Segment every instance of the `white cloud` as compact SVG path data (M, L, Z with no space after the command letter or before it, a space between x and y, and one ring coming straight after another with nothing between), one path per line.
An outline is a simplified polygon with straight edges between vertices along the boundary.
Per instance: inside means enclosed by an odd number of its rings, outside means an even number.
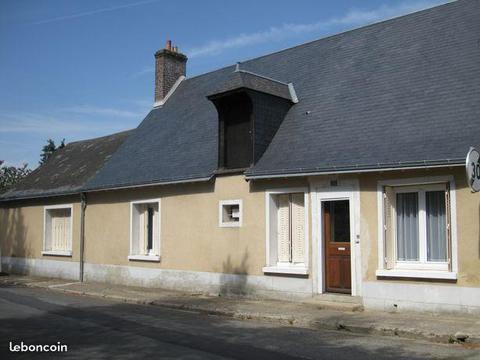
M37 21L32 23L33 25L37 25L55 22L94 15L101 13L109 12L117 10L129 8L147 4L157 2L160 0L146 0L142 1L123 5L114 6L88 11L78 13L69 15L61 16L53 18L42 20Z
M69 113L89 115L99 115L113 117L134 118L138 118L145 114L143 112L135 111L125 110L110 108L97 107L85 105L80 105L82 106L77 106L60 109L61 111Z
M395 6L384 5L372 10L351 10L342 16L319 21L314 23L302 24L286 24L276 27L272 27L264 31L249 34L245 33L223 40L214 40L198 47L191 48L186 52L190 58L213 55L217 55L227 50L245 47L270 42L278 42L288 38L295 38L302 34L319 33L335 26L350 27L360 26L388 19L424 9L447 2L444 0L421 0L419 1L408 1Z
M136 72L131 75L131 78L137 78L147 74L152 74L154 71L154 67L152 66L145 66L144 68Z
M74 122L66 118L59 119L49 115L25 112L18 112L14 113L0 113L0 133L31 133L58 134L73 133L86 130L89 128L84 125Z
M62 136L77 137L83 134L87 136L106 134L130 128L136 127L143 119L152 106L152 102L148 102L144 100L125 101L133 104L129 110L104 107L100 107L87 105L83 105L54 109L49 111L29 112L24 111L16 112L0 112L0 133L16 133L45 134L49 136L53 136L57 135Z

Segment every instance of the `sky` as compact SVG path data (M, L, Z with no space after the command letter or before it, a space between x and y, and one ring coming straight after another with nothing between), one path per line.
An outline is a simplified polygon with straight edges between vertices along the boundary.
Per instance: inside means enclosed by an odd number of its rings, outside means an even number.
M344 31L445 3L445 0L324 0L270 1L248 0L237 1L215 0L189 1L139 0L0 0L0 159L11 165L18 166L28 162L30 169L38 166L40 150L50 137L58 144L63 138L67 143L105 135L137 127L153 105L154 81L154 53L170 39L188 56L187 77L196 75L252 58Z

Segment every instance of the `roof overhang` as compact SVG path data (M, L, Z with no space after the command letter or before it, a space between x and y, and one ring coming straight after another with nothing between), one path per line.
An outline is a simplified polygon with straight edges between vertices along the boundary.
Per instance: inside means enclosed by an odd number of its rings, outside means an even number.
M247 71L238 69L236 69L220 86L211 93L207 95L207 99L214 100L234 92L244 89L252 90L285 99L293 103L297 103L298 99L294 87L292 83L287 83L264 76Z
M329 175L364 173L396 171L414 170L438 168L444 168L465 166L465 159L458 159L456 160L448 160L447 162L439 163L434 162L430 163L426 162L397 164L396 165L390 164L371 166L355 166L339 168L341 167L334 167L322 169L314 169L310 170L306 169L296 169L271 172L249 174L245 174L246 180L256 180L265 179L284 178Z

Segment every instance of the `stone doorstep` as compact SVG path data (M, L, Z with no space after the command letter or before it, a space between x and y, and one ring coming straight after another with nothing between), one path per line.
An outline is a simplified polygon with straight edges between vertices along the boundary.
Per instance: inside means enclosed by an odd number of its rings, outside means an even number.
M115 288L107 288L104 292L88 290L88 283L81 284L85 289L69 289L68 286L80 284L66 282L60 283L57 279L53 280L28 278L25 282L20 277L9 280L5 277L1 277L0 282L31 287L38 287L75 295L97 297L135 304L154 305L173 309L191 311L212 315L224 316L244 320L251 319L273 321L286 325L316 329L347 331L353 333L387 336L392 336L441 343L463 343L468 347L480 347L480 321L466 325L471 331L457 331L450 333L443 331L436 331L432 328L425 329L415 328L414 324L407 319L413 315L392 314L368 312L353 312L349 310L358 306L358 299L336 298L330 294L326 296L320 295L302 302L294 302L272 301L285 308L285 312L273 311L261 311L247 308L263 304L257 300L244 300L204 296L199 297L183 294L171 295L156 297L149 291L147 296L141 293L141 288L135 291L129 291L128 296L124 294L115 294ZM316 310L322 309L317 316L312 316L311 312L298 306L302 304ZM447 319L429 317L429 321L447 322ZM396 321L392 322L381 318L390 315L395 316ZM331 305L337 307L332 310L326 306ZM406 324L401 324L404 317ZM167 294L174 294L169 290ZM138 291L138 296L133 295Z

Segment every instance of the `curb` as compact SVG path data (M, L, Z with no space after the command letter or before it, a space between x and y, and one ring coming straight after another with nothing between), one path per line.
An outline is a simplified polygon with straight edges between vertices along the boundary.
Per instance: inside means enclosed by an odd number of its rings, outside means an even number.
M169 309L189 311L209 315L222 316L240 320L249 320L272 321L288 326L294 326L316 330L325 330L344 331L359 334L395 337L409 339L422 340L435 343L452 344L457 343L477 347L480 343L480 337L460 337L453 334L438 334L410 329L411 330L391 327L361 326L355 324L350 324L342 319L318 320L313 320L302 318L296 318L292 316L280 316L241 312L230 310L205 308L201 306L182 303L176 304L171 302L152 299L143 299L132 297L106 294L98 292L74 290L62 288L57 284L48 286L44 284L40 285L34 282L24 282L2 279L4 283L19 286L42 288L53 291L80 296L86 296L109 299L116 301L140 305L152 305Z

